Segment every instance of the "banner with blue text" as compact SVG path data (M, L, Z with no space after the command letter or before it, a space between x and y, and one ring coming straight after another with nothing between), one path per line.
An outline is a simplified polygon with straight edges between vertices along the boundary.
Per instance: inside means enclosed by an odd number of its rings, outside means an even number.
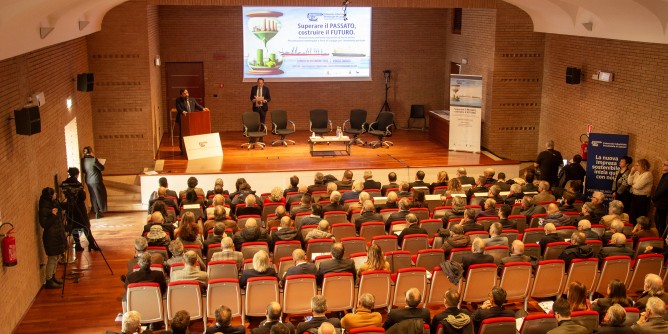
M588 156L587 165L586 190L589 195L596 191L601 191L606 195L606 199L611 199L611 188L618 168L619 159L628 154L628 135L612 134L590 133L589 138Z

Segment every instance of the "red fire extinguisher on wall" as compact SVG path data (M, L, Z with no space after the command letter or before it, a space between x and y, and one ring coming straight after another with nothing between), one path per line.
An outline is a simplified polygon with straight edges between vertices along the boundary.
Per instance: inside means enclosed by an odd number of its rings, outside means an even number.
M580 155L582 156L582 160L587 160L588 148L588 142L589 138L588 136L592 131L593 127L590 123L587 126L587 133L585 134L581 134L579 139L581 143L580 148Z
M14 230L14 226L10 223L4 223L0 225L0 230L3 226L8 225L12 227L4 234L0 234L3 237L1 242L2 246L2 251L3 265L7 267L17 265L17 260L16 239L12 235Z

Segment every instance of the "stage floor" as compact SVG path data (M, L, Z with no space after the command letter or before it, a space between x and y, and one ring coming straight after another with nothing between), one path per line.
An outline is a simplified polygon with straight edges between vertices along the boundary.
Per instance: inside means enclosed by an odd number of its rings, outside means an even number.
M179 155L178 138L174 138L174 146L171 145L169 136L164 136L157 155L156 169L164 173L178 174L187 173L214 173L281 172L344 169L363 169L368 168L383 169L420 168L455 166L477 166L518 164L518 161L499 159L490 154L448 151L448 148L429 140L427 131L398 130L389 138L395 145L389 148L372 148L368 146L351 146L351 155L341 155L330 157L310 156L307 140L310 134L308 131L299 131L287 138L296 141L296 145L282 146L270 146L271 142L278 137L269 134L265 139L266 149L249 149L239 147L247 140L238 132L224 132L220 134L224 159L201 159L188 161L185 156ZM372 141L376 138L365 133L361 138L366 141ZM343 148L339 142L328 145L333 149ZM318 150L322 150L324 145L318 145Z

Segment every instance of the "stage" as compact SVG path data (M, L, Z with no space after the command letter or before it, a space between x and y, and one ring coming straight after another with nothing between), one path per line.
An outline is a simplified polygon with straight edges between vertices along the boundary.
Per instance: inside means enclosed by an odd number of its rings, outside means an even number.
M313 157L309 154L308 131L298 131L287 138L294 140L297 144L286 146L271 146L271 142L278 137L270 134L264 140L267 145L265 149L246 149L239 146L247 140L240 132L225 132L220 134L223 151L223 158L214 158L190 160L179 154L178 138L174 138L175 145L171 145L169 135L163 137L156 159L155 175L141 175L142 203L147 206L149 195L158 188L157 178L167 176L170 188L177 190L185 189L187 177L194 176L198 178L200 188L211 189L216 178L223 178L226 189L233 189L237 177L244 177L257 192L269 192L273 186L287 187L291 175L298 175L301 184L312 184L314 173L318 171L335 176L340 179L344 170L349 169L354 171L354 179L361 178L363 171L369 169L374 171L374 179L383 184L387 183L387 173L393 171L397 173L399 181L413 181L416 172L421 169L426 173L425 182L435 182L438 171L445 170L452 178L459 167L466 167L469 176L481 175L483 168L492 167L497 172L505 172L509 178L518 176L520 165L519 161L501 159L487 152L477 153L448 151L448 148L430 140L427 131L398 130L388 139L395 143L393 147L372 149L368 146L355 145L351 147L350 155L341 155L329 157ZM374 141L376 137L365 134L360 137L365 141ZM332 142L331 146L343 144Z

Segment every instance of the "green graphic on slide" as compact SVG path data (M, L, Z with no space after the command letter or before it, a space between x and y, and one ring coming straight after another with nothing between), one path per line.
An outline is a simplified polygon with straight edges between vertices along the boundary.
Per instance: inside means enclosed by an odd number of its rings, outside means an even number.
M282 25L278 19L284 13L272 11L259 11L246 14L249 18L248 26L255 37L263 43L265 49L257 49L255 58L249 57L248 64L251 69L248 73L257 74L281 74L284 72L280 68L283 63L280 53L277 57L277 52L270 50L267 44L271 39L277 35Z

